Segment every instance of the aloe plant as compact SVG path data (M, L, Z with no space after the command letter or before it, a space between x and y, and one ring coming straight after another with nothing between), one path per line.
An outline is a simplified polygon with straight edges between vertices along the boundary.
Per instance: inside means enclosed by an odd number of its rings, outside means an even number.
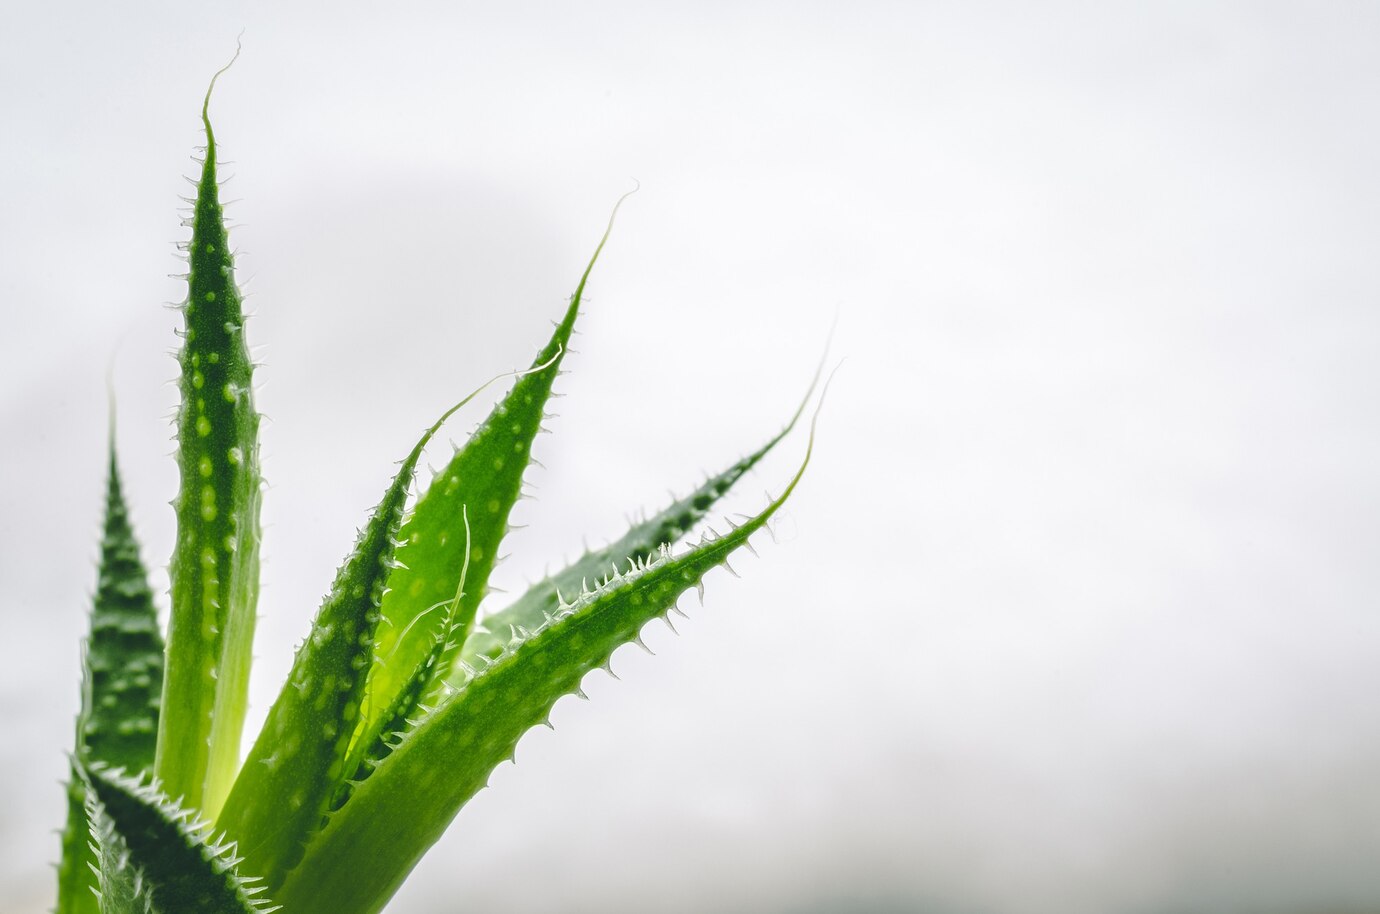
M545 721L559 697L581 693L580 682L653 619L666 617L686 590L701 589L704 577L767 525L801 479L811 449L782 493L758 513L678 548L724 494L796 425L804 403L778 435L603 548L588 552L499 610L480 616L492 572L596 262L613 226L613 215L545 347L411 504L417 460L443 424L479 390L449 408L417 439L360 532L295 656L288 678L242 763L241 748L258 588L260 480L258 426L240 295L218 195L217 150L209 112L214 76L200 110L206 142L189 228L177 439L181 489L175 501L177 535L170 566L171 610L166 646L123 496L116 456L112 409L105 529L89 634L58 885L58 914L288 911L292 914L369 914L382 908L417 862L528 729Z

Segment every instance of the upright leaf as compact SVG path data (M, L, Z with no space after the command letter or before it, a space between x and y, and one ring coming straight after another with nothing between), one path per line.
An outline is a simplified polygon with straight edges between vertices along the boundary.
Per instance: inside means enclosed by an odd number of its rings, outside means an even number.
M460 534L462 506L469 505L468 585L453 617L463 639L486 592L488 580L507 530L510 511L518 498L534 438L540 430L545 408L576 323L586 284L611 231L620 199L560 322L533 364L549 366L522 376L429 485L402 531L398 570L383 601L376 656L380 658L371 671L360 734L373 733L416 668L430 650L443 623L442 614L425 612L452 599L465 557L466 541Z
M277 909L264 899L252 900L262 889L240 876L233 846L207 844L205 826L194 823L194 811L175 805L158 789L99 764L78 766L88 794L88 814L93 822L92 836L101 858L101 914L264 914Z
M271 709L216 824L238 843L252 871L264 877L272 891L300 858L306 841L318 828L331 799L345 775L346 753L358 715L379 616L379 606L394 560L395 544L407 495L421 451L448 417L470 400L471 395L445 412L421 437L405 460L357 539L316 616L310 634L298 650L287 681Z
M78 757L102 761L137 773L152 768L163 671L163 643L151 591L124 500L115 452L112 420L104 525L97 587L93 601L90 632L84 653L82 698L77 727L75 752ZM90 864L95 862L91 851L82 780L73 773L67 786L68 818L62 841L62 857L59 867L58 914L92 914L97 910Z
M179 359L181 370L181 406L177 421L181 486L176 498L177 538L170 568L172 599L168 659L155 769L169 792L211 816L218 810L238 767L258 591L259 512L261 493L258 446L259 416L252 403L252 365L244 338L244 318L218 192L216 144L208 113L210 88L201 111L207 145L190 226L188 296L184 304L184 343Z
M57 866L58 890L54 914L99 914L99 903L92 891L97 885L94 870L98 865L98 859L90 847L90 831L85 804L85 791L73 767L66 784L67 816L61 835L61 857Z
M164 646L152 593L125 503L112 439L110 446L105 521L98 580L85 659L86 679L79 725L79 744L89 757L132 772L143 772L153 765L163 674Z
M637 638L644 623L664 615L686 589L697 586L710 569L726 563L729 554L760 529L790 496L805 470L804 464L781 497L724 537L705 541L676 558L664 550L657 558L634 566L558 610L540 629L477 673L432 714L407 733L313 841L303 861L277 895L293 914L371 914L380 910L425 852L440 836L461 806L484 786L492 769L510 756L523 732L546 719L557 698L577 691L584 673L606 664L615 648Z

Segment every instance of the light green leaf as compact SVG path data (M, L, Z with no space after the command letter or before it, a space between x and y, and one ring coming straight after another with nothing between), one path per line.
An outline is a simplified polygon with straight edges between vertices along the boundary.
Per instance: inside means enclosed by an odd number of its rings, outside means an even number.
M190 227L188 296L183 306L185 325L181 355L181 406L177 421L181 486L176 500L177 538L171 563L172 607L156 770L169 792L212 816L218 811L238 767L258 594L261 485L258 446L259 417L252 400L253 368L244 338L244 317L219 196L216 144L208 113L211 88L201 109L207 144Z
M342 806L358 783L364 779L393 748L398 737L409 727L415 716L430 711L423 704L434 686L444 684L443 671L448 669L459 649L462 632L458 620L459 604L464 593L468 563L468 558L462 568L459 585L453 598L445 608L445 622L435 636L431 649L418 664L412 675L395 697L386 714L380 716L370 730L357 733L344 770L353 774L339 786L331 804L332 812ZM470 540L467 510L463 512L466 543Z
M66 822L61 834L61 857L57 865L58 891L54 914L96 914L100 910L98 898L92 891L97 888L97 877L94 871L98 866L98 858L91 849L90 826L87 816L84 787L73 768L66 784L67 813Z

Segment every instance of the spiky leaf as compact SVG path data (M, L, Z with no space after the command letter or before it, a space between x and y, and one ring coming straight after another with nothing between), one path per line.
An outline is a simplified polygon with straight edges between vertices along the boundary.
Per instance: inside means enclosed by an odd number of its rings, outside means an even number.
M644 623L664 615L686 589L697 586L708 571L726 563L729 554L765 525L793 491L805 469L803 465L782 496L728 535L703 542L678 557L663 551L657 558L634 566L561 608L551 619L473 677L435 711L410 731L331 819L309 847L305 859L282 887L278 897L297 914L372 914L382 907L428 848L441 834L461 806L484 786L492 769L511 756L522 734L547 718L557 698L578 691L584 673L606 664L615 648L637 638Z
M481 662L481 658L493 659L500 655L520 631L534 631L542 625L546 617L557 611L563 594L576 595L591 581L597 581L609 574L610 570L645 561L664 545L673 545L705 517L710 508L794 428L814 388L813 382L801 406L782 430L757 450L709 478L688 495L675 501L657 514L634 525L618 540L600 549L588 551L562 570L532 585L510 606L482 620L482 627L476 627L465 641L459 655L461 661L472 666Z
M105 521L97 590L95 594L85 661L87 679L79 725L81 745L91 758L140 773L153 765L163 674L164 644L148 579L128 516L112 439L110 446Z
M61 836L61 856L57 866L58 890L54 914L99 914L99 902L91 890L97 886L94 870L98 865L97 857L90 847L90 832L85 803L85 791L74 769L66 785L67 817Z
M532 364L550 367L523 375L431 483L402 530L399 558L402 563L384 599L376 655L380 659L370 674L366 712L361 721L361 735L377 731L381 719L431 649L444 622L438 612L424 615L428 609L451 600L465 558L466 542L460 531L462 506L469 506L468 586L453 618L463 639L486 592L487 582L508 529L509 513L519 497L534 438L541 429L545 408L576 323L586 284L610 233L618 205L584 272L563 317Z
M95 863L93 875L96 881L96 891L89 894L99 914L164 914L154 906L151 888L143 873L132 864L128 847L115 830L110 816L95 814L87 837Z
M138 779L129 778L98 763L87 765L78 762L78 771L86 785L93 837L101 858L102 914L184 914L264 914L277 909L264 900L251 900L260 889L240 875L232 845L210 845L205 838L206 828L195 823L193 810L174 805L162 792Z
M379 605L394 562L395 544L407 495L422 450L448 417L470 400L473 394L449 409L421 437L404 461L341 568L313 623L310 633L297 652L291 671L233 787L216 824L239 843L252 871L263 876L272 891L301 857L303 847L318 826L345 774L346 754L358 715L379 615Z
M244 317L219 196L216 144L208 113L210 88L201 112L207 144L192 217L184 338L181 354L181 405L177 423L181 485L176 501L177 539L170 567L172 598L168 659L156 770L169 792L212 816L218 810L238 767L258 591L261 487L258 447L259 416L252 403L252 365L244 337Z
M435 685L444 683L444 674L460 646L461 631L458 622L459 605L464 594L468 564L466 560L454 597L445 608L445 619L441 628L435 635L432 648L418 664L412 675L394 698L386 714L382 715L371 729L357 734L351 747L344 770L350 775L345 782L340 784L331 803L331 811L337 809L345 803L356 784L364 779L391 750L397 737L407 729L411 720L421 712L423 700ZM463 511L466 543L470 541L468 513Z
M139 773L152 768L162 683L164 646L152 594L125 503L115 451L112 418L104 524L97 586L93 602L90 633L84 654L82 700L78 719L75 752L78 756L101 761ZM89 834L82 781L74 775L68 782L68 821L63 833L57 914L92 914L97 906L90 888L94 883L90 865L95 862L89 847Z

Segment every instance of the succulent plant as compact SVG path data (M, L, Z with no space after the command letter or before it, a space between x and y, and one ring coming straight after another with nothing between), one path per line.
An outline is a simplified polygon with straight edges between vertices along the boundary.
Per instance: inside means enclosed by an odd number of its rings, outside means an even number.
M409 450L331 585L260 733L240 761L258 590L261 483L253 364L246 348L241 300L219 198L216 145L208 110L215 77L200 110L206 141L190 217L180 368L181 405L176 421L180 477L166 646L121 489L112 422L104 535L89 636L59 875L58 914L157 912L360 914L377 912L526 731L546 721L557 698L581 693L581 680L655 618L667 619L678 598L762 530L795 488L807 462L763 510L673 551L732 485L766 455L798 421L804 403L780 434L604 547L587 552L498 611L479 615L492 571L580 311L586 283L612 228L612 217L563 314L530 369L511 373L513 385L417 497L411 495L419 457L445 421L479 391L446 410Z

